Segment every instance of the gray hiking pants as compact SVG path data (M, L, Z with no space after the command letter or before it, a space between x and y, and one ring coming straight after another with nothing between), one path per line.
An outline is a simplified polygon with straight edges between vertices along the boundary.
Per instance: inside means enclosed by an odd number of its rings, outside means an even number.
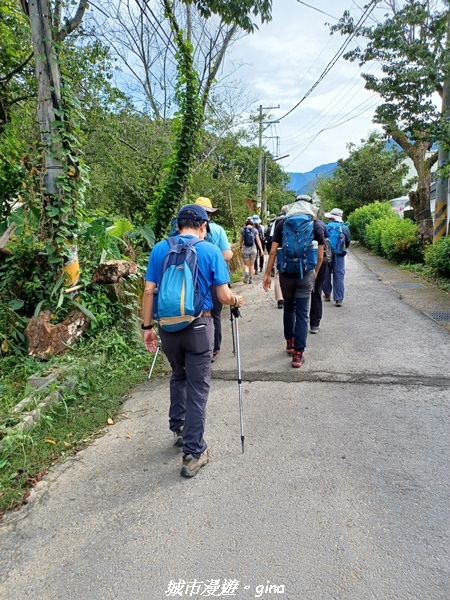
M207 446L203 438L205 426L206 406L210 387L211 363L214 339L214 328L212 316L201 316L185 329L172 333L159 330L163 350L169 361L172 368L172 374L170 380L170 397L169 424L170 430L175 431L182 426L183 451L196 457L206 450Z

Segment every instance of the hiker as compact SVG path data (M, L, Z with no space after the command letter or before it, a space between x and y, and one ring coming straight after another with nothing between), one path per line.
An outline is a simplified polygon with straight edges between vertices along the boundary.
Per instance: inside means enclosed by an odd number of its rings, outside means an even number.
M205 197L198 197L195 204L203 207L207 213L209 218L209 231L205 239L218 247L227 263L234 257L225 230L219 225L211 220L212 216L217 213L219 209L212 207L212 203L210 199ZM214 286L212 289L212 296L213 304L212 315L214 323L214 345L213 349L212 362L216 359L221 347L222 338L221 317L223 306L222 302L218 298Z
M350 242L350 233L348 228L343 222L343 211L338 208L333 208L330 212L323 215L331 221L327 225L332 253L332 259L329 268L326 272L323 286L324 300L328 302L331 301L331 294L333 291L333 297L336 307L342 307L344 299L345 258Z
M258 215L254 215L251 217L253 221L254 227L258 232L261 243L262 250L262 254L258 247L257 252L257 256L254 262L254 270L255 274L258 274L258 263L259 265L259 271L262 273L264 269L264 250L265 246L264 241L264 232L261 224L262 222Z
M264 277L263 286L266 292L271 288L271 278L270 273L278 254L278 269L280 273L280 281L284 302L283 322L287 353L292 356L292 367L299 368L304 364L305 358L304 353L306 346L308 330L308 317L311 294L314 286L314 282L322 264L323 256L324 235L321 226L316 222L317 208L310 203L310 197L299 196L296 201L289 209L284 220L280 221L275 228L269 258Z
M319 332L323 312L322 297L322 290L325 278L328 271L332 256L329 240L329 235L328 230L324 222L319 219L315 222L321 227L324 235L324 241L323 260L319 271L316 277L314 287L311 296L310 312L309 316L310 328L310 333L315 334Z
M259 249L261 254L263 254L262 244L261 243L258 232L254 227L254 223L252 218L247 218L245 225L241 230L240 246L244 263L244 283L253 284L254 264L257 254L257 249Z
M214 328L211 312L213 305L210 288L215 285L218 299L224 304L239 307L243 305L243 298L233 293L228 286L229 278L227 266L219 249L205 240L209 223L208 215L204 208L195 204L183 206L178 214L179 235L157 242L151 253L145 277L145 286L142 307L144 342L148 351L154 353L158 348L158 341L153 322L155 308L162 348L172 367L170 382L169 428L173 433L175 446L183 448L181 476L194 477L200 469L208 463L207 445L203 437L205 425L206 407L210 386L211 368L211 359L213 348ZM172 297L179 314L167 315L162 319L162 305L166 307ZM192 317L185 316L188 296L198 308ZM185 256L182 270L178 264L172 264L172 256ZM180 307L181 298L186 298L186 302ZM190 287L188 276L193 273ZM154 308L154 294L157 287L157 293ZM194 277L197 266L198 276Z
M283 206L280 212L278 217L273 216L269 224L270 228L266 229L266 246L268 254L270 254L274 232L279 222L284 220L286 213L288 209L288 206ZM279 277L279 273L277 267L276 260L273 267L272 266L271 274L274 278L274 293L275 299L277 303L278 309L283 309L284 305L283 297L280 284Z

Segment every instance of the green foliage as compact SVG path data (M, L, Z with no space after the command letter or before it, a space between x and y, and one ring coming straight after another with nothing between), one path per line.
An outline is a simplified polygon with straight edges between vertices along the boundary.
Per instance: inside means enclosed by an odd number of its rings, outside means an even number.
M79 451L101 434L108 422L120 411L122 398L129 388L143 380L151 358L136 334L118 325L123 319L115 312L112 318L105 322L103 327L92 333L66 355L44 365L40 361L27 358L8 357L0 361L0 438L3 443L0 449L0 512L20 505L22 497L39 475L54 463ZM19 416L12 414L12 409L29 391L26 385L27 378L32 374L63 367L68 368L67 375L77 380L74 390L62 392L62 399L49 407L37 425L28 432L21 432L14 428Z
M272 0L242 0L230 2L219 0L182 0L186 4L194 4L201 15L206 19L210 18L214 14L218 14L225 23L230 24L237 24L239 27L248 32L253 32L256 26L252 19L252 15L257 16L259 15L262 23L271 20Z
M377 218L369 223L366 227L364 238L365 245L370 249L377 254L381 255L383 254L382 241L382 235L386 228L387 222L393 219L398 219L398 217L394 214L381 218Z
M425 250L425 264L430 267L433 273L437 276L450 279L450 237L443 237L437 241L434 245L428 246Z
M372 221L386 217L394 217L398 219L389 203L385 203L375 202L375 203L364 206L353 211L348 217L351 227L352 239L358 240L366 246L366 226L371 224Z
M405 155L397 147L387 148L386 143L379 134L373 133L359 146L351 143L347 146L351 152L347 159L340 159L332 177L319 182L317 192L325 207L329 209L337 206L348 213L359 207L378 201L382 202L402 195L410 188L403 185L402 180L406 176L408 169L404 162Z
M385 219L384 229L381 235L381 244L383 255L389 260L400 262L420 262L423 258L423 251L419 241L417 225L408 219L392 218L394 219Z

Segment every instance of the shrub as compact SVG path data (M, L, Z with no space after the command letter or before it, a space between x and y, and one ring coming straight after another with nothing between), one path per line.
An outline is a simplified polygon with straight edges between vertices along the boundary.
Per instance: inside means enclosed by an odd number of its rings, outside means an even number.
M383 251L381 242L382 232L386 229L386 225L391 219L391 217L385 217L380 219L376 219L372 221L366 225L365 234L365 242L367 247L377 254L383 255Z
M358 240L365 245L367 245L365 237L366 231L366 225L377 219L381 219L386 217L393 218L398 218L389 203L385 202L386 203L374 202L376 203L369 204L357 209L350 214L348 218L351 228L352 239Z
M435 275L450 279L450 237L445 237L440 239L432 246L427 247L425 251L425 262L431 269Z
M423 260L423 250L419 241L417 225L408 219L401 219L396 217L393 219L385 219L384 228L381 234L381 245L383 254L387 259L399 262L419 262Z

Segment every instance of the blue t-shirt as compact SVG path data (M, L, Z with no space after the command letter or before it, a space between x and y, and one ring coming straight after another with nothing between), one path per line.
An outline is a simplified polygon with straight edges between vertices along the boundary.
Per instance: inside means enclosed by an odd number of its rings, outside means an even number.
M198 281L200 292L204 300L203 310L211 310L213 307L211 292L211 286L223 285L229 282L229 275L227 266L222 254L218 247L206 241L202 241L195 245L198 259ZM145 277L145 280L152 282L158 285L161 277L161 268L163 260L170 248L169 243L165 240L157 243L152 250L150 256ZM186 241L195 237L192 235L177 235L176 238L181 241Z
M217 246L221 251L230 250L230 246L228 240L225 230L219 225L214 222L209 221L209 225L210 231L206 236L206 240Z

